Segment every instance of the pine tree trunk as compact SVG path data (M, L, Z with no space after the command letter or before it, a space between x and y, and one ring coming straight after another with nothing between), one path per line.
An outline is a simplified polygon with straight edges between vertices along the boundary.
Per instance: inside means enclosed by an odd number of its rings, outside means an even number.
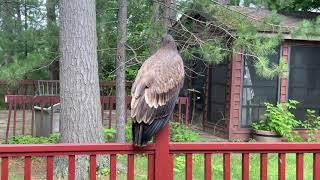
M7 0L2 2L2 7L1 18L2 22L1 25L3 30L5 34L4 35L6 39L7 37L8 42L4 51L4 62L5 64L9 64L12 62L14 54L15 44L13 40L14 38L14 26L13 15L11 11L14 9L13 3L11 0Z
M164 12L163 27L164 25L165 32L169 32L168 31L172 26L174 19L175 21L176 15L176 10L175 12L176 4L176 0L164 0Z
M157 48L157 37L158 27L159 19L160 5L157 0L153 0L153 20L152 18L153 23L151 24L152 28L152 36L150 44L151 52L152 54L156 52Z
M21 4L20 0L17 0L16 3L16 10L17 18L16 22L17 20L16 24L17 32L18 32L20 33L22 29L22 25L21 27L22 23L21 14L21 10L20 6Z
M28 28L28 24L27 21L28 17L27 14L28 16L27 12L28 14L27 4L27 0L25 0L24 3L24 20L25 20L24 25L24 29L26 32ZM25 52L25 57L27 57L28 53L28 44L26 39L25 42L25 50L24 54Z
M61 113L61 123L60 128L61 136L60 143L103 143L101 116L100 96L98 70L97 51L96 17L95 4L95 0L60 0L60 34L59 38L61 55L60 66L60 83ZM88 164L87 159L77 157L76 179L88 179Z
M165 32L169 32L168 31L171 26L171 21L172 9L171 11L172 5L172 0L164 0L164 15L163 24L165 31Z
M58 32L56 30L56 14L55 12L56 0L46 0L47 19L47 29L49 33L49 41L51 42L47 42L50 44L50 52L53 53L58 51L56 42L52 40L57 33L58 35ZM51 64L49 68L50 70L50 79L53 80L58 80L59 78L59 61L57 60ZM56 54L51 55L53 56L49 56L49 59L52 60L55 58Z
M117 128L116 141L124 143L125 141L125 129L126 105L125 98L126 100L125 81L125 68L126 54L126 50L125 46L127 37L127 0L118 0L118 5L119 9L118 14L118 40L117 44L116 73L116 112Z

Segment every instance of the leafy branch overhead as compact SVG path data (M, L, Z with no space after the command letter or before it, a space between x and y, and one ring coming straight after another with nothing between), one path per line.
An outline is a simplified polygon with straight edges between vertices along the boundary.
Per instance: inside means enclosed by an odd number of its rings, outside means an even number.
M224 6L212 0L186 0L184 1L175 1L175 5L169 8L173 11L172 26L169 31L175 36L181 53L185 60L190 60L186 64L187 69L199 61L207 65L222 63L234 53L239 53L252 58L258 75L268 78L273 78L280 74L285 73L287 68L282 59L276 64L270 63L270 57L277 49L286 36L298 38L320 38L320 17L313 19L306 19L297 24L287 24L285 15L289 15L296 11L318 10L320 6L318 1L306 0L301 1L295 0L269 0L265 1L259 0L244 0L243 7L238 6L243 1L235 0L230 0L231 6ZM49 79L49 65L58 54L58 37L59 25L58 6L54 0L50 7L45 3L50 1L31 0L33 1L17 1L17 4L6 1L1 2L0 51L0 79L24 79L28 78ZM133 80L139 68L144 60L152 54L159 44L161 35L164 31L162 22L166 5L162 0L155 0L149 1L137 0L128 2L128 16L127 23L128 29L126 47L127 56L126 65L126 80ZM105 81L115 80L116 64L117 30L117 16L118 8L116 0L107 1L96 0L96 14L98 45L97 49L99 65L99 74L100 80ZM203 76L206 69L194 72ZM253 5L255 8L248 7Z

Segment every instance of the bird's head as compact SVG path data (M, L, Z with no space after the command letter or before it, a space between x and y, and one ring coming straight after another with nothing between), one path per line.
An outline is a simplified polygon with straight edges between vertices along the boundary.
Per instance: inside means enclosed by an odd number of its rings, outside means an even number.
M172 48L177 49L175 42L175 41L171 35L167 34L166 34L162 36L161 41L161 47L168 47Z

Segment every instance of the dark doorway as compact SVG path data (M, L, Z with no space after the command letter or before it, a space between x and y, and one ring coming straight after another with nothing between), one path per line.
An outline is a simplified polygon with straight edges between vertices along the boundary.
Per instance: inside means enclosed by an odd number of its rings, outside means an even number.
M225 114L227 86L228 68L229 61L217 65L213 66L210 72L209 73L210 78L209 76L208 97L208 114L207 119L208 123L209 123L217 125L224 125L225 123Z

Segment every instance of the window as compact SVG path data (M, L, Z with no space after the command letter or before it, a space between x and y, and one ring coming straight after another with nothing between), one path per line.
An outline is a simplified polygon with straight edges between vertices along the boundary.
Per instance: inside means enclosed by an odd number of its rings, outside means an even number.
M265 111L265 107L264 103L267 102L276 104L278 99L278 78L270 79L266 79L261 77L257 75L255 70L253 57L248 56L244 56L243 70L242 83L242 101L241 114L241 127L248 127L254 122L256 122L264 118ZM278 63L280 56L279 50L269 57L270 61L274 63Z
M293 111L297 118L301 120L305 119L306 109L314 109L319 116L320 108L320 58L320 46L310 46L296 45L290 47L290 61L289 78L288 99L292 99L296 100L300 102L297 109Z

